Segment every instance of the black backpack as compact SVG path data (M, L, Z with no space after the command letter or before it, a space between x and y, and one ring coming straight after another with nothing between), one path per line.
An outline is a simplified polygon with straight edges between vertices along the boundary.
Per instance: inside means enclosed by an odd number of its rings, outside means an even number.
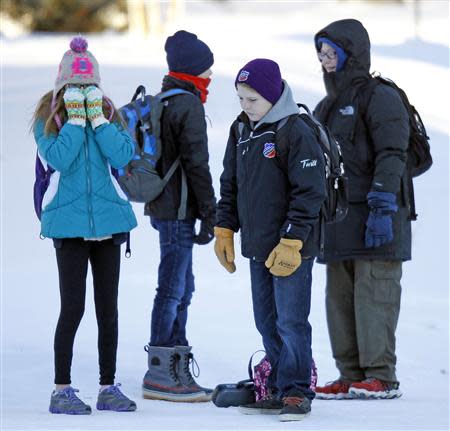
M159 196L176 170L180 167L182 173L181 198L178 214L179 219L185 219L187 199L187 183L186 176L180 162L179 155L162 179L157 170L157 164L161 156L162 148L161 126L160 122L163 111L169 98L181 94L193 94L183 89L174 88L158 94L154 96L146 94L145 86L140 85L136 90L130 103L120 108L119 112L135 144L135 153L133 159L125 166L117 171L116 177L120 186L130 201L144 203L151 202Z
M415 204L413 183L412 179L421 175L430 169L433 163L428 136L425 127L419 114L413 105L409 101L404 91L400 88L391 80L378 75L374 75L367 85L363 86L358 95L358 111L364 124L366 120L366 112L375 89L378 85L383 84L395 89L399 95L408 113L409 119L410 137L407 152L407 165L406 163L410 208L410 220L417 220L417 215L415 209Z
M313 130L324 156L325 164L326 190L327 196L321 207L320 214L320 255L324 254L325 226L326 223L335 223L343 220L347 214L348 208L348 192L347 179L344 174L345 173L344 164L340 147L337 141L328 128L320 123L312 114L307 106L303 104L297 104L300 110L304 110L297 115L292 115L283 119L278 123L274 140L277 151L276 159L283 171L287 172L288 161L281 156L287 154L288 147L289 143L283 138L283 134L281 129L287 126L285 130L289 130L298 117L309 127ZM242 130L238 131L242 134Z

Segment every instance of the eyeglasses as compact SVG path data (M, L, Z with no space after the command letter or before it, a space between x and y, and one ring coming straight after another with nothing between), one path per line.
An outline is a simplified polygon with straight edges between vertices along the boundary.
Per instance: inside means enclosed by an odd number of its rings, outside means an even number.
M321 62L326 58L328 58L330 60L334 60L337 58L337 54L336 51L332 50L330 50L326 52L319 52L318 54L318 58Z

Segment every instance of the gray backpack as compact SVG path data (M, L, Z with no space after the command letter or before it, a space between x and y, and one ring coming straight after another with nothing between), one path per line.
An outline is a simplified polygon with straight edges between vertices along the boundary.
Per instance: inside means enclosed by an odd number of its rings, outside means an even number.
M153 96L146 94L145 87L141 85L136 90L130 103L120 108L119 112L135 145L135 153L132 160L125 166L114 172L120 186L130 201L144 203L151 202L159 196L178 167L182 170L181 200L177 218L181 219L185 218L187 199L187 183L185 174L180 163L179 155L162 179L156 169L157 163L161 156L162 145L161 138L161 126L160 122L163 110L167 103L167 99L179 94L193 94L183 89L171 89Z

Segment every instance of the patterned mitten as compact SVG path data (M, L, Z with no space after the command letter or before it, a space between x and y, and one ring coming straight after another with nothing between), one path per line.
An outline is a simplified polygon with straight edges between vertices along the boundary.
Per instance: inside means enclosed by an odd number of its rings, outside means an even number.
M103 124L109 122L105 117L103 111L103 94L102 90L95 86L91 85L84 90L84 92L86 99L87 112L87 116L91 123L94 129Z
M85 128L86 120L86 113L84 103L85 97L83 93L80 88L74 87L68 87L63 96L68 116L68 123L75 125L79 125Z

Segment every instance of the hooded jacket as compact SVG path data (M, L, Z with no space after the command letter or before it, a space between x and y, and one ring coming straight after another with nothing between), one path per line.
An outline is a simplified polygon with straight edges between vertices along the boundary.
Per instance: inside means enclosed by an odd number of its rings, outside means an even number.
M299 118L286 133L288 140L287 151L288 169L283 169L278 160L277 154L276 137L278 123L284 118L298 114L298 108L287 83L283 81L284 89L280 98L267 114L256 124L251 122L243 111L231 127L223 163L224 169L220 179L221 187L221 198L218 204L218 226L241 232L241 244L243 256L259 261L265 261L272 250L283 237L302 240L304 244L301 256L312 257L318 253L318 231L317 227L320 208L325 196L325 179L323 155L312 130ZM312 163L304 163L307 159Z
M358 95L362 95L369 80L373 79L370 74L370 41L367 31L359 21L352 19L346 19L334 22L318 32L314 38L317 51L321 50L317 39L325 37L343 48L348 57L341 71L328 73L323 68L324 78L327 95L316 107L314 115L331 130L341 146L349 188L349 211L347 217L341 223L327 225L325 239L325 261L360 258L367 259L406 260L411 259L411 228L409 218L409 208L406 171L407 148L409 143L409 120L407 112L398 93L390 87L382 84L376 86L369 103L366 107L358 107ZM393 217L394 241L377 248L365 248L365 225L369 212L366 195L371 191L394 192L399 210Z

